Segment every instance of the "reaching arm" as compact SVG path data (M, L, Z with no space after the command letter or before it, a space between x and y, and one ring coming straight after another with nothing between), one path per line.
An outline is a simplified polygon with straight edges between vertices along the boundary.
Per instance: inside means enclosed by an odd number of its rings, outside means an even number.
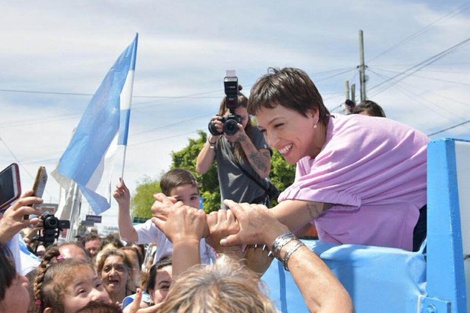
M295 232L299 230L305 229L304 227L310 223L310 221L318 217L318 216L332 207L332 204L319 202L296 200L286 200L281 202L271 210L278 221L287 226L291 231Z
M354 312L353 303L347 291L326 264L312 251L306 246L300 246L290 257L287 264L286 264L302 294L307 306L311 312ZM297 244L298 240L293 240L287 244L281 249L279 259L283 260L288 252Z
M136 231L132 223L130 215L130 194L129 190L122 179L120 177L120 182L118 183L114 192L113 196L118 203L119 208L118 217L118 224L120 237L127 242L135 242L139 239Z
M207 227L205 211L183 205L181 202L177 202L165 221L157 217L153 217L152 220L159 229L161 229L173 244L172 269L174 278L175 278L192 266L200 263L200 241L204 231Z
M352 301L348 293L334 274L322 260L312 251L306 246L299 244L299 240L295 238L282 246L277 256L287 266L302 294L306 304L311 312L330 312L349 313L354 312ZM288 227L280 223L272 213L272 210L268 210L265 206L249 204L238 204L230 200L225 200L225 204L229 207L238 221L240 226L240 232L235 235L231 235L226 238L221 240L221 245L229 245L233 243L249 243L256 242L260 244L265 244L273 250L273 243L282 235L288 232ZM285 261L287 252L291 253L289 258ZM301 246L294 250L291 249L297 245Z
M197 158L196 165L196 171L200 174L205 174L210 168L214 160L215 156L215 151L213 147L213 145L215 145L218 136L214 136L210 135L207 141L204 145Z
M239 230L239 226L235 219L235 217L230 210L220 209L220 210L209 213L206 218L209 231L210 235L206 238L206 242L219 254L225 254L230 257L239 260L243 257L242 245L226 246L220 246L220 240L231 234L237 233Z

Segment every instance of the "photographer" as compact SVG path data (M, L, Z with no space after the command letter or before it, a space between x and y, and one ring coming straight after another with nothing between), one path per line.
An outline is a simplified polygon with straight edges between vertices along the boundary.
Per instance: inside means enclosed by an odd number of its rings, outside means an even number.
M272 150L267 144L261 132L251 124L250 116L247 111L247 98L238 91L243 88L236 82L237 89L234 104L229 94L222 100L218 115L213 117L209 123L209 129L211 134L197 158L196 169L198 173L203 174L209 170L212 163L215 159L218 167L218 177L221 195L221 204L224 209L223 199L230 199L238 202L259 203L265 204L269 182L265 179L270 175ZM232 129L233 122L237 120L236 127Z

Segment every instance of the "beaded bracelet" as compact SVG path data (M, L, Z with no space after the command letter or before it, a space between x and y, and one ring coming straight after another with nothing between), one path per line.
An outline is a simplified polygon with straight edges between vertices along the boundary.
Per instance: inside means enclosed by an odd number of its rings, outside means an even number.
M289 231L279 236L273 241L271 250L274 256L275 257L280 260L280 252L283 247L288 243L291 241L296 239L295 235L291 232Z
M292 254L299 248L303 246L305 246L305 244L299 240L299 241L286 252L282 261L284 266L285 271L289 271L288 266L288 262Z

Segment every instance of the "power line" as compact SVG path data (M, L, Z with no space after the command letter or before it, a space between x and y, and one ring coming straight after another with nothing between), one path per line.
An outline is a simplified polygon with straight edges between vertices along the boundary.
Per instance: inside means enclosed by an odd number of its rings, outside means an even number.
M392 51L404 44L405 42L415 38L425 33L431 29L432 29L432 27L438 23L443 20L452 18L464 12L470 8L470 6L470 2L466 2L460 6L456 9L445 15L439 18L418 31L402 40L390 47L385 50L369 60L367 62L371 62L376 59L383 55ZM465 8L463 7L468 6L469 6L469 7Z
M458 49L470 43L470 38L467 38L459 43L431 57L402 72L394 76L389 79L378 84L369 89L374 89L392 81L394 81L393 83L387 86L381 90L377 91L374 95L378 94L389 88L400 81L408 77L426 67Z
M33 177L22 164L13 152L9 147L5 141L0 137L0 141L3 142L4 145L10 154L13 158L22 168L28 175L30 178L34 178Z
M66 92L46 91L28 90L12 89L0 89L0 92L22 93L39 94L59 95L72 96L87 96L89 97L95 94L83 93L74 93ZM216 97L217 96L199 96L206 93L198 93L198 94L179 96L142 96L134 95L133 98L140 98L163 99L199 99L216 98L220 98L220 96ZM215 93L213 91L207 93Z
M447 114L449 116L453 117L457 117L457 115L452 113L451 111L447 109L447 107L441 105L441 103L436 103L429 100L425 97L420 96L409 88L406 88L410 86L407 86L398 85L394 87L402 93L407 96L412 96L420 100L429 110L431 110L440 116L444 116L441 113L436 110L436 108L441 110ZM382 78L384 76L371 70L371 72ZM426 106L427 105L423 102L426 102L430 104L430 106ZM458 103L460 102L456 101L454 101Z
M448 83L457 84L465 86L470 86L470 83L466 83L462 82L447 80L434 77L429 77L417 75L413 75L416 77L422 78L430 80L439 81ZM399 73L401 72L386 69L377 67L374 67L374 69L386 72ZM367 68L371 71L373 71L371 67L369 67ZM441 72L448 73L448 71L447 71L443 71Z
M466 124L469 123L470 123L470 120L466 120L468 121L463 122L447 128L433 133L426 135L429 137L433 136L440 133L453 129Z

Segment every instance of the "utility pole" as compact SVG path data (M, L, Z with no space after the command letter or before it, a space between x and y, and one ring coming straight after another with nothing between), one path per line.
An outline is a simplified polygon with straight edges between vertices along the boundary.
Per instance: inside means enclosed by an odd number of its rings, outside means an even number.
M355 103L356 103L355 90L355 84L352 84L351 87L351 100Z
M365 71L366 67L364 59L364 48L363 31L361 30L359 31L360 51L360 63L359 67L360 79L360 96L361 102L367 99L366 96L366 78Z

